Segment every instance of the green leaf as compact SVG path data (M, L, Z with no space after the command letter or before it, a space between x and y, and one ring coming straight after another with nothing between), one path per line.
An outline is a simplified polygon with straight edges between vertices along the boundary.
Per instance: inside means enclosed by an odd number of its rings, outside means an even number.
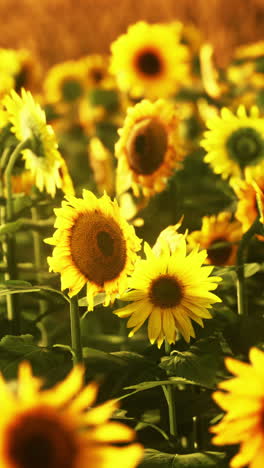
M18 336L6 335L0 342L0 369L6 379L14 379L17 375L17 370L19 363L26 360L30 362L33 368L34 374L44 376L47 383L52 383L64 377L69 371L71 367L71 358L69 352L65 352L61 350L51 348L41 347L34 343L33 335L24 335Z
M3 296L9 294L27 293L36 292L34 293L44 292L56 294L62 297L65 301L70 302L68 297L60 291L45 285L40 285L34 286L30 283L26 281L9 280L7 281L2 281L0 284L0 296Z
M249 264L245 264L244 267L244 277L247 278L248 278L254 275L261 269L261 265L257 263L251 263Z
M200 452L183 455L177 455L160 452L156 450L151 449L145 450L144 458L138 467L145 468L151 468L155 467L162 468L228 468L228 463L227 458L225 454L220 452Z
M160 366L162 368L166 371L169 376L180 377L194 382L199 385L211 388L213 388L218 380L217 377L217 372L219 372L223 364L223 359L221 347L218 340L215 338L205 338L197 341L194 345L190 346L189 350L184 352L174 351L169 357L164 357Z
M0 236L2 236L8 234L13 234L20 230L22 228L23 224L23 220L19 219L13 222L9 222L1 225L0 228Z

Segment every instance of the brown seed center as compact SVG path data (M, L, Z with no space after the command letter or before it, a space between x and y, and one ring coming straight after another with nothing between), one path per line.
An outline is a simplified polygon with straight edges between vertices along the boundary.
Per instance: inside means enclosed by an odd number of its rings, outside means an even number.
M76 464L76 458L78 454L78 445L73 431L69 428L64 426L56 415L51 413L50 409L39 408L18 417L16 421L8 428L7 435L7 442L5 446L7 460L10 460L10 466L16 466L16 468L56 468L60 467L69 468L74 468Z
M73 262L84 276L90 281L102 287L106 281L110 281L118 277L125 267L126 261L126 243L123 233L115 220L109 216L95 210L80 215L76 221L72 229L71 239L70 243Z
M160 74L162 70L162 64L160 59L157 53L153 50L149 49L150 50L146 50L142 51L137 55L136 60L136 66L139 71L145 75L151 77L155 77L155 76Z
M150 288L149 297L152 303L156 306L163 308L175 307L175 306L179 305L183 296L182 285L172 276L167 275L163 275L153 281Z
M209 258L211 264L214 265L218 266L226 264L229 258L232 251L232 246L230 245L223 245L225 246L220 246L212 249L208 249L208 260ZM224 243L228 242L227 241L224 237L219 237L214 239L210 246L211 247L212 247L217 244Z
M146 175L152 174L154 172L162 165L167 150L168 142L167 133L165 127L156 119L150 119L146 118L137 123L133 128L128 140L126 147L127 151L127 158L130 168L139 174Z

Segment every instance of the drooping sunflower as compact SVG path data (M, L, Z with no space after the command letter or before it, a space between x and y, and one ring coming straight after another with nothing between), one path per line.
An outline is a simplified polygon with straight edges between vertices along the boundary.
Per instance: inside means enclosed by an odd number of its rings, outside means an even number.
M65 178L65 171L67 171L67 179L71 178L62 157L58 151L58 147L53 129L50 125L47 125L45 113L32 97L31 93L22 89L22 93L20 97L13 89L9 95L5 97L3 102L9 121L12 125L11 130L19 141L29 140L29 144L27 148L22 150L23 158L25 161L25 168L31 172L35 179L35 184L40 191L46 190L51 196L55 196L56 188L67 189L69 183L67 186L62 182ZM64 171L62 174L62 166Z
M67 103L72 103L80 99L84 93L84 68L80 62L72 60L55 65L50 68L44 81L44 91L47 102L53 104L66 102Z
M203 217L201 230L197 230L190 233L187 239L189 246L193 248L198 245L207 250L207 257L205 263L218 266L223 265L231 265L235 263L238 242L241 240L242 234L242 227L239 221L231 221L232 215L230 212L222 212L217 215Z
M180 163L184 156L181 140L179 134L179 119L176 111L173 105L161 99L154 102L144 100L128 109L123 128L118 130L120 137L115 146L115 154L118 159L117 176L117 193L119 194L131 187L136 195L139 196L139 188L141 187L145 195L149 196L164 189L167 179L172 173L175 168L180 167Z
M264 435L263 420L264 376L263 372L264 364L264 353L256 348L251 348L249 355L250 364L230 358L226 358L226 367L235 377L220 383L218 388L225 391L218 391L213 394L213 397L216 402L226 413L220 423L212 427L211 430L215 435L212 442L217 445L240 444L240 448L238 454L233 457L230 464L231 468L240 468L244 467L253 468L262 468L264 460Z
M264 167L260 165L253 168L247 168L245 171L245 179L234 178L231 184L233 189L235 193L238 198L238 202L236 211L235 216L238 219L242 225L243 232L246 232L254 222L259 214L259 210L257 200L256 185L261 193L264 189ZM258 235L259 240L264 240L263 236Z
M236 114L226 108L221 109L221 115L213 118L207 122L209 130L204 133L205 138L201 141L201 145L207 152L204 160L211 165L214 172L221 175L224 179L233 176L241 176L246 166L255 166L264 160L264 120L259 115L259 111L257 107L253 106L250 110L248 115L244 106L240 105Z
M203 319L211 318L209 310L212 304L222 300L210 291L216 289L217 285L221 278L214 276L209 277L213 267L209 266L202 266L207 254L205 250L199 252L194 250L186 256L186 243L183 237L181 242L172 254L168 248L163 250L161 256L156 256L149 246L145 243L146 260L139 260L136 265L135 270L128 285L132 290L122 296L121 299L132 303L114 312L120 317L130 317L126 326L133 329L128 336L133 336L148 318L148 337L152 344L157 341L160 348L165 338L168 343L174 343L176 339L177 329L188 343L195 334L191 321L193 320L203 327Z
M12 392L1 375L0 380L0 387L1 409L0 432L0 463L2 468L84 468L89 466L95 468L123 466L127 468L135 468L142 454L142 447L136 442L120 448L112 444L133 442L134 436L134 431L119 423L109 421L116 407L115 400L108 401L94 408L90 408L95 402L97 391L97 386L94 382L83 388L84 368L76 366L66 379L48 390L41 390L42 383L41 379L34 377L29 364L25 362L20 364L18 377L17 392Z
M88 310L93 310L93 297L100 292L105 292L105 306L127 288L127 275L133 271L133 266L137 258L136 252L140 249L140 239L135 235L134 228L123 219L116 201L112 202L110 198L105 194L98 200L92 192L84 190L82 199L71 196L66 196L66 201L62 201L62 207L55 210L57 218L55 222L56 230L52 238L46 239L47 244L55 245L52 256L48 258L50 270L61 274L61 285L63 290L68 288L70 297L76 295L86 283L87 285Z
M185 239L187 235L187 231L186 230L184 234L178 232L178 229L181 227L182 223L183 217L182 217L177 224L169 226L162 231L161 232L156 240L156 241L152 249L155 254L155 255L160 256L164 249L164 245L166 250L168 247L171 253L172 253L180 246L183 236Z
M117 82L121 89L128 92L135 97L147 97L151 99L155 99L159 97L167 97L173 94L184 81L188 73L187 61L188 59L188 51L186 47L180 43L180 37L176 32L174 26L169 24L149 24L143 21L141 21L129 27L127 33L122 35L115 41L111 44L112 57L110 71L116 76Z

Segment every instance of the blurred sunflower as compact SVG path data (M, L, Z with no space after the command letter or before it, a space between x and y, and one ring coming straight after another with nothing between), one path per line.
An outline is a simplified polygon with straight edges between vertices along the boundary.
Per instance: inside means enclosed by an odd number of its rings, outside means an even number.
M143 21L141 21L129 27L127 33L122 35L111 45L112 57L110 71L116 76L117 82L121 89L128 92L134 97L147 97L152 99L171 96L186 79L188 75L188 68L187 64L188 56L188 50L185 45L180 44L180 36L176 33L174 24L149 24Z
M213 443L217 445L240 444L239 452L232 459L230 464L231 468L240 468L244 467L255 468L262 468L264 459L264 439L263 416L264 382L264 353L256 348L251 348L249 355L250 364L230 358L226 358L226 367L235 377L220 383L219 388L225 392L218 391L213 394L213 397L216 402L226 413L221 422L211 428L211 432L216 434L213 439Z
M41 390L42 383L41 379L34 377L29 364L25 362L20 364L18 378L17 393L12 392L2 377L0 377L0 392L2 404L1 409L0 432L0 463L2 468L60 468L83 468L89 466L96 468L123 466L127 468L134 468L141 457L143 451L141 445L134 443L121 447L112 444L133 442L135 431L119 423L108 421L116 407L115 400L108 401L95 408L88 409L95 402L97 391L97 384L91 383L82 389L84 370L81 366L75 367L65 380L48 390Z
M115 147L115 152L118 159L117 176L117 193L119 194L131 187L138 197L140 187L146 196L152 195L156 192L160 192L164 189L167 179L172 173L174 169L180 166L180 162L183 158L183 151L181 145L181 140L179 134L179 120L173 105L161 99L152 103L148 100L144 100L134 106L128 109L123 128L118 130L120 137Z
M21 151L25 164L25 168L29 170L33 175L35 179L35 184L40 191L46 190L51 196L55 196L56 188L67 188L63 182L66 176L66 170L68 181L70 177L62 157L58 151L55 135L51 126L46 124L46 117L44 112L38 104L34 100L31 93L22 89L21 98L13 89L10 94L4 98L3 103L9 120L12 125L11 129L18 140L22 142L29 139L29 147ZM64 173L62 173L62 165Z
M111 196L114 192L114 168L113 157L109 150L105 147L99 138L95 137L90 138L89 145L89 160L91 167L93 171L94 177L99 193L103 193L105 191Z
M257 196L256 185L260 193L264 190L264 167L261 165L254 168L246 168L245 173L245 179L233 178L231 185L238 199L237 209L236 210L235 217L239 220L242 225L243 232L246 232L254 222L259 214L259 210L257 200ZM264 236L258 235L259 240L264 240Z
M99 54L91 54L79 60L79 64L83 67L84 83L87 89L96 87L105 88L110 88L114 86L114 78L109 72L109 60L108 56Z
M72 103L80 99L84 93L84 68L80 61L73 61L67 61L56 65L50 68L44 81L44 92L47 102L52 104L59 103Z
M211 314L207 309L211 308L211 304L222 301L217 296L209 291L216 289L221 278L215 276L209 277L214 267L202 265L207 255L205 250L199 252L194 250L186 256L186 243L183 237L175 251L171 254L169 248L164 248L160 256L156 255L145 242L146 260L140 260L136 263L135 270L129 282L129 287L133 290L121 296L121 300L133 302L128 305L114 312L120 317L130 317L126 326L133 329L128 336L133 336L148 318L148 336L151 343L156 342L160 348L165 338L169 344L175 342L177 329L188 343L195 334L191 321L193 320L203 327L202 319L211 318Z
M106 292L105 305L107 305L126 289L127 283L127 275L133 271L133 266L137 258L136 252L140 249L140 240L135 234L134 229L121 217L119 208L116 202L112 202L109 197L105 194L98 200L91 191L84 190L82 199L71 196L66 196L67 201L63 201L61 208L55 210L57 218L55 222L56 230L52 238L46 239L47 243L55 246L52 257L48 258L50 270L61 274L61 286L63 290L69 287L69 296L71 297L77 294L86 283L87 285L88 310L93 310L93 297L100 292Z
M205 138L201 141L201 145L207 152L204 160L211 165L214 172L221 175L224 179L230 176L241 176L246 166L254 166L264 159L264 120L259 115L259 110L255 106L250 109L248 116L245 107L241 105L238 109L236 115L226 108L221 109L221 115L213 118L206 123L209 129L204 135Z
M217 215L203 217L201 230L194 231L188 235L187 241L190 247L193 248L197 245L207 250L207 256L205 263L218 266L223 265L231 265L235 263L237 248L237 243L242 239L242 225L237 221L231 221L232 214L229 212L222 212Z
M22 193L29 194L31 190L31 189L35 184L35 179L31 172L29 171L24 171L19 174L12 175L11 181L12 185L12 192L15 193Z

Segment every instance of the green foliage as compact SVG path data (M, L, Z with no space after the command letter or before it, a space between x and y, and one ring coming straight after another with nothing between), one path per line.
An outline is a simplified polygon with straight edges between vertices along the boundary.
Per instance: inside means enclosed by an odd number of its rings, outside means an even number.
M226 457L224 453L214 452L193 453L185 455L176 455L165 453L159 452L156 450L146 450L145 455L143 460L139 466L143 468L191 468L228 468L228 463Z

